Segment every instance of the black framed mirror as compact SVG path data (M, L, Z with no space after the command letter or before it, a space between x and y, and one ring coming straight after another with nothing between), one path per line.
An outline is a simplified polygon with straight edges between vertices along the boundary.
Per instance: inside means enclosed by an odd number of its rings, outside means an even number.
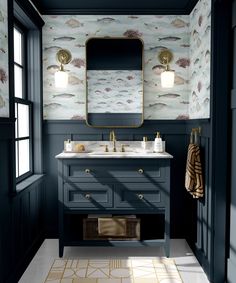
M141 39L137 38L122 38L106 37L104 38L90 38L86 43L86 60L87 64L86 75L86 90L87 94L86 103L86 121L89 126L96 127L138 127L142 125L143 121L143 43Z

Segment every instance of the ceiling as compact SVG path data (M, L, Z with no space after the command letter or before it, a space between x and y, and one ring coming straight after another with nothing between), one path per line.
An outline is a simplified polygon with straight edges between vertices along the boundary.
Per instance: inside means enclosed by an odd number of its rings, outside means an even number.
M41 14L189 14L197 2L197 0L85 0L87 1L81 0L31 0L39 10Z

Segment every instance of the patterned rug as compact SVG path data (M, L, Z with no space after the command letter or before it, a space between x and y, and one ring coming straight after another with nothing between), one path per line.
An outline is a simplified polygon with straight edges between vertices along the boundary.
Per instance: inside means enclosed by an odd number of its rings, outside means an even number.
M53 264L46 279L45 283L183 283L176 266L174 260L165 258L148 258L113 259L80 259L78 260L56 259Z

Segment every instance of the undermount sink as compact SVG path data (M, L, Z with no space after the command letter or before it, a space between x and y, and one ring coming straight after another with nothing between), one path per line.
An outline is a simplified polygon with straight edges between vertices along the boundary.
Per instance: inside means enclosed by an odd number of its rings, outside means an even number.
M94 155L109 156L122 156L133 155L137 154L137 153L129 151L127 152L112 152L114 151L109 152L99 151L95 151L88 154L90 155Z

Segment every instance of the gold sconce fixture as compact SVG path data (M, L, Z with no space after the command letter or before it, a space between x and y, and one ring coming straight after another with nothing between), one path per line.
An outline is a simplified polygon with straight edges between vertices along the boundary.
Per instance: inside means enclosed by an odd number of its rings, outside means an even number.
M173 54L170 50L166 49L167 50L163 50L159 53L158 58L161 64L164 65L165 65L165 69L161 74L161 86L164 88L171 88L174 86L175 72L174 70L171 70L169 65L173 58Z
M58 71L56 72L55 73L55 87L60 88L66 88L68 83L68 74L64 69L64 65L69 64L72 58L70 51L69 51L65 49L60 49L56 54L56 58L59 63L60 63L60 67Z

